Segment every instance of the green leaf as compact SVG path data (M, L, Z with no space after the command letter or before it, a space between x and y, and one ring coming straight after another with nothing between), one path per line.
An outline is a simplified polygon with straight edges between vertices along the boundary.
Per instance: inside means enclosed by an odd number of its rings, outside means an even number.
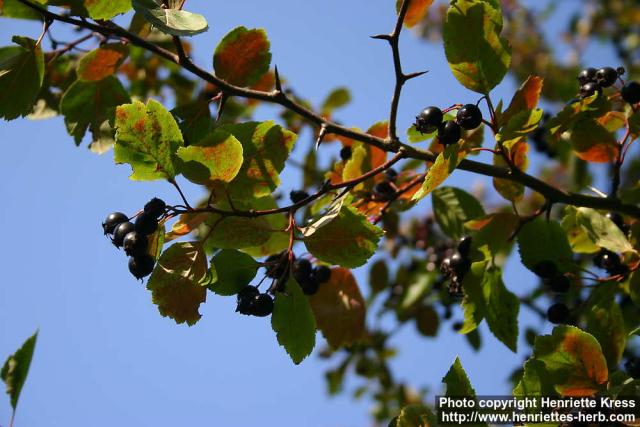
M618 286L618 283L604 283L595 288L591 294L590 299L590 306L587 313L587 324L586 331L593 335L597 339L601 346L608 365L611 371L615 370L620 363L626 343L626 331L625 324L619 304L615 301L615 297Z
M102 45L98 48L91 51L84 55L80 60L78 64L77 71L78 79L84 81L98 81L114 74L127 57L129 51L128 46L120 43L109 43Z
M321 114L327 116L325 115L330 115L333 111L346 105L351 101L351 96L348 88L341 87L333 90L326 98L322 104L321 109Z
M558 222L538 218L525 224L519 232L517 238L519 251L522 263L530 270L534 272L534 267L542 261L551 261L555 263L559 270L564 272L571 271L574 265L573 260L573 254L565 232Z
M11 120L31 113L43 82L44 74L44 56L42 50L36 45L34 40L23 37L14 36L11 40L19 46L0 47L0 118Z
M286 286L286 292L279 292L276 294L273 312L271 320L272 328L276 333L279 344L283 346L295 364L301 363L312 351L315 345L316 322L308 300L302 291L299 284L291 277Z
M239 86L251 86L259 81L262 76L269 71L271 60L270 44L266 32L262 29L250 29L240 26L228 33L217 46L213 58L213 64L217 76L229 83Z
M286 215L267 215L266 220L270 232L267 240L260 244L242 248L242 251L254 257L261 257L279 253L288 247L289 241L289 233L284 231L288 224L288 219ZM256 209L273 209L279 207L272 196L268 196L256 200L252 205Z
M260 265L250 256L236 250L226 249L217 253L211 260L212 269L217 275L216 279L207 284L209 290L219 295L228 296L235 295L252 281L256 275Z
M389 424L390 427L433 427L437 426L437 419L428 406L420 404L411 404L402 408L400 414L395 418L393 423Z
M564 216L561 222L561 225L566 234L573 252L580 253L585 253L589 254L597 252L599 250L598 246L594 244L589 235L585 230L577 221L578 212L576 208L572 206L567 206L564 211Z
M27 378L35 347L38 334L36 330L36 333L26 340L20 348L12 355L8 357L0 371L0 377L6 385L6 391L10 398L11 406L15 412L21 392Z
M602 352L600 344L593 336L573 326L556 326L551 335L537 337L534 346L534 358L543 362L556 391L563 396L590 396L604 389L608 380L607 362Z
M483 280L483 291L486 304L485 315L489 328L494 335L511 350L515 353L517 350L518 326L518 316L520 304L517 296L512 293L506 288L502 279L502 271L497 267L493 266L488 269L485 274Z
M182 105L175 108L171 111L178 123L183 135L185 141L185 145L197 145L199 141L208 136L214 129L215 123L211 116L210 105L206 100L199 100L192 103Z
M198 14L176 9L164 9L158 6L152 1L133 0L133 6L135 10L143 15L148 22L162 32L175 36L192 36L199 34L208 30L208 24L204 16Z
M177 152L177 157L181 159L184 163L180 167L182 174L194 183L203 184L217 180L227 182L231 182L237 175L243 163L243 151L242 144L232 135L226 131L216 130L208 136L196 143L198 145L190 145L187 147L180 147Z
M121 14L125 13L132 9L132 4L131 0L83 0L84 6L92 19L99 20L107 20Z
M413 124L412 126L408 128L406 132L408 141L412 143L416 143L425 141L434 138L437 134L437 130L431 133L425 134L417 130Z
M40 20L42 19L41 15L33 9L23 4L17 0L2 0L0 3L0 16L8 18Z
M69 134L73 136L76 145L80 145L88 129L91 133L93 143L100 143L113 144L113 132L108 123L113 120L116 107L130 101L129 94L117 78L111 76L104 79L92 82L76 81L69 87L62 97L60 105L60 112L64 115L66 128ZM106 133L104 128L106 125Z
M443 232L448 236L457 240L465 234L464 223L474 219L485 215L484 209L478 200L470 194L461 189L453 187L439 187L432 192L432 201L435 218Z
M174 164L173 157L179 147L183 145L183 139L179 127L171 114L157 101L150 99L146 105L136 100L131 104L122 105L117 108L115 125L116 129L115 162L119 164L124 163L130 163L134 173L129 178L136 180L173 179L176 175L176 169Z
M386 289L389 285L389 269L387 264L387 260L381 259L374 263L369 270L369 285L371 289L371 293L374 294L381 292Z
M200 281L205 277L207 270L207 263L204 251L200 243L179 242L174 244L163 252L147 284L147 289L151 291L154 304L158 305L159 312L163 316L172 318L178 324L186 322L190 326L196 323L201 316L198 310L201 303L206 301L206 288L200 285Z
M446 386L446 396L457 397L467 397L472 398L476 396L476 394L462 365L459 357L457 357L447 374L443 377L442 381Z
M477 329L485 316L485 308L486 304L483 289L483 281L487 266L486 261L472 263L471 268L464 278L462 284L464 291L464 296L461 305L464 316L464 322L460 334L466 334Z
M240 170L236 177L229 185L229 193L233 200L250 200L269 195L281 184L279 175L283 168L297 137L293 132L288 131L271 121L261 123L255 122L222 126L218 128L234 135L242 143L244 161Z
M550 396L555 395L555 390L552 382L550 382L544 363L538 360L531 358L524 365L524 372L521 379L513 391L513 396L526 398L527 397Z
M456 143L446 147L446 148L443 152L439 153L433 165L429 167L426 177L420 189L412 196L412 200L419 200L427 195L445 181L448 177L455 169L462 158L459 154L460 144Z
M375 253L379 241L383 234L382 230L368 222L366 218L347 206L343 206L339 215L322 227L316 230L314 234L304 239L305 244L310 253L319 259L330 264L336 264L348 268L353 268L363 265Z
M443 30L445 53L450 67L457 80L464 86L469 89L482 94L488 94L491 89L501 82L509 67L511 59L511 50L506 39L500 37L503 25L502 13L498 2L493 0L452 0L448 10Z
M496 135L496 140L502 143L506 148L510 148L513 144L524 139L526 143L526 135L532 132L538 127L543 115L543 109L532 109L530 110L525 110L515 113L505 125L501 128L500 132Z
M624 234L610 219L591 208L579 207L576 213L576 222L587 234L590 240L596 245L614 252L625 252L634 251L632 246L629 242Z
M507 254L511 249L513 242L509 240L510 236L514 233L519 224L519 217L512 213L502 212L492 213L465 223L465 227L470 230L476 231L473 241L473 247L483 252L490 257L494 257L502 253Z

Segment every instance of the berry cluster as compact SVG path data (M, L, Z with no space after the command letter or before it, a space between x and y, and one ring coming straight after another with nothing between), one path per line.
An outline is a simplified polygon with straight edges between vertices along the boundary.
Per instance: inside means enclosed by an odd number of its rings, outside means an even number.
M236 312L246 315L250 315L260 317L264 317L269 315L272 313L274 304L273 299L268 293L260 293L257 287L248 285L237 294L237 305Z
M301 258L301 259L296 260L293 266L293 275L295 279L300 285L303 291L307 295L312 295L317 292L321 284L329 281L331 276L331 271L329 267L322 265L314 267L308 259Z
M434 105L426 108L416 117L415 128L421 133L426 134L438 131L438 141L445 146L458 142L462 135L462 129L471 130L477 128L482 122L482 114L479 108L474 104L467 104L458 109L455 120L444 120L444 115L442 110Z
M600 94L604 88L611 87L625 71L623 67L615 69L611 67L604 67L599 69L589 68L582 70L577 77L580 87L579 93L580 97L585 98L593 95L597 93ZM640 100L640 82L632 81L623 85L620 90L620 94L623 100L630 104L637 104Z
M548 285L553 292L558 293L566 293L570 288L570 280L562 273L558 269L555 263L552 261L545 260L540 262L533 267L534 273L542 279L544 283Z
M126 215L120 212L110 213L102 224L103 230L105 235L110 235L113 244L118 248L123 247L126 255L129 256L128 266L130 271L136 279L141 279L151 274L155 265L155 258L148 253L148 247L149 245L148 236L152 234L157 230L159 219L165 214L166 208L165 202L157 198L152 198L144 207L143 211L136 216L135 223L132 223Z
M449 289L449 293L453 296L463 296L462 282L464 277L471 267L471 262L469 255L471 250L472 238L469 236L465 236L459 240L457 247L457 251L450 256L444 259L440 265L440 269L446 279L450 280Z

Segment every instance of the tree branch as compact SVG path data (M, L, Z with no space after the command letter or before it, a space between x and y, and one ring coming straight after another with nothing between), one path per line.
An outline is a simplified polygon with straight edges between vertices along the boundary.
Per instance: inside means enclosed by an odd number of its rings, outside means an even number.
M421 150L393 139L384 139L345 127L329 120L288 98L284 92L276 90L269 92L259 91L232 85L196 65L188 58L181 60L180 56L140 37L109 21L103 22L101 25L57 14L27 0L17 0L21 3L40 13L44 18L66 23L90 30L108 37L121 38L136 46L140 47L180 66L187 71L207 82L214 84L227 96L237 96L280 105L304 118L318 127L325 126L326 132L363 142L388 152L401 153L403 158L410 158L433 162L437 156L429 151ZM607 210L613 210L640 219L640 207L622 203L619 199L597 197L569 192L552 186L519 170L511 170L470 160L462 160L458 167L460 169L491 177L500 178L520 183L544 196L549 202ZM375 38L388 39L392 36L386 35ZM408 7L408 2L402 7Z

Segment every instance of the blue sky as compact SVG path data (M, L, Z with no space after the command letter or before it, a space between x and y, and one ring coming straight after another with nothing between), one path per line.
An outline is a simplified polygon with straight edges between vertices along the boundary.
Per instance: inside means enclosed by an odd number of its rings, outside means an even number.
M322 373L330 366L314 354L299 366L293 365L276 341L268 320L235 315L233 299L210 295L201 309L204 318L194 327L179 326L159 315L145 288L128 274L125 257L101 236L100 221L112 210L135 211L154 195L176 203L178 197L166 182L135 183L128 180L129 167L114 165L112 153L99 156L75 147L60 118L34 122L22 120L0 123L0 177L2 238L0 264L3 274L0 289L0 360L15 350L37 327L41 330L30 375L20 402L16 426L147 426L216 425L240 427L260 425L369 426L369 401L353 401L348 392L329 400ZM196 61L210 68L211 53L222 36L237 25L265 28L271 41L274 62L298 93L318 104L334 86L350 86L354 101L337 116L343 123L364 128L387 117L393 77L388 46L367 36L391 30L394 22L394 1L372 2L367 0L304 2L294 0L213 2L191 0L188 8L206 15L211 31L194 38ZM479 394L498 394L510 391L505 381L512 366L522 363L525 353L513 354L482 327L484 347L478 354L470 350L464 337L451 333L447 323L437 340L421 339L409 325L393 339L401 351L393 367L398 376L416 385L429 385L434 393L439 390L440 380L458 354ZM407 129L417 111L426 106L476 101L477 95L459 86L448 69L441 46L428 44L405 32L401 43L406 71L430 69L429 74L406 85L399 113L399 129ZM40 24L3 19L0 23L0 45L8 45L13 34L38 37ZM505 278L508 287L519 294L533 284L533 275L511 264ZM467 187L490 183L460 170L447 183ZM0 425L5 425L11 413L7 398L0 397ZM287 192L297 184L295 172L286 172L283 187ZM496 91L495 100L514 89L508 78ZM520 318L521 324L538 323L523 307ZM52 30L61 39L70 34L57 23ZM414 214L423 215L429 210L428 202L415 207ZM366 289L365 268L356 272L362 287ZM261 109L259 119L273 118L273 110ZM311 144L310 135L302 134L298 145ZM187 188L192 199L201 195L196 188Z

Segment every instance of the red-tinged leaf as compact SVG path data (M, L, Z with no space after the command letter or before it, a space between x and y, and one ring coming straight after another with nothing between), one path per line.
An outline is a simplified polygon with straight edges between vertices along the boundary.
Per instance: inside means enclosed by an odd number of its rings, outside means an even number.
M128 46L118 43L105 44L83 56L79 62L77 71L78 79L84 81L98 81L114 74L122 63L126 58L128 54Z
M178 221L174 223L171 230L165 236L165 242L171 241L179 237L189 234L195 230L212 215L208 213L200 213L196 214L181 215Z
M438 156L435 162L429 169L422 187L412 196L412 200L419 200L427 195L445 181L448 177L455 169L462 158L459 151L459 145L457 143L449 146L442 152Z
M534 349L534 358L543 362L557 392L564 396L578 397L591 396L604 389L608 380L608 373L607 364L599 343L593 336L573 326L557 326L551 336L541 336L536 339Z
M383 150L373 146L369 146L370 160L370 168L373 169L385 163L387 159L387 153ZM388 121L382 121L374 124L367 130L367 134L369 134L383 139L388 137Z
M332 268L330 282L321 284L317 293L310 297L310 302L318 328L331 346L335 348L356 343L362 338L365 332L365 326L366 304L354 277L350 270L342 268Z
M275 87L275 75L274 71L269 70L267 73L263 74L257 82L251 86L251 89L259 91L267 92L273 90ZM247 105L252 106L258 104L260 101L253 99L247 99Z
M591 119L585 119L577 122L571 132L571 141L576 155L583 160L591 162L602 163L608 163L613 161L618 154L618 147L616 139L613 133L609 131L602 125Z
M607 131L611 132L615 132L624 127L627 119L624 113L616 111L609 111L604 115L598 118L597 122L604 127Z
M174 244L163 252L147 284L147 288L152 292L153 302L157 304L161 315L170 317L179 324L185 322L189 325L195 324L201 316L198 310L201 303L206 301L206 287L200 286L200 282L207 272L207 262L204 250L200 244L183 242Z
M200 184L216 181L231 182L237 175L243 163L243 151L242 144L230 133L220 130L216 130L196 144L185 147L180 147L177 152L177 156L182 160L181 169L183 175L193 182Z
M411 1L404 19L404 24L408 29L418 24L426 15L429 8L433 2L433 0L405 0L407 1ZM397 12L399 11L401 6L402 6L403 0L397 0L396 5Z
M493 183L494 187L499 194L507 200L517 202L523 198L525 189L523 184L505 179L497 178L493 178ZM514 165L520 170L525 171L528 165L527 154L529 147L526 140L520 140L510 146L507 150L508 155L511 159ZM500 155L495 154L494 157L494 165L501 167L506 167L507 164L504 158Z
M265 31L261 29L248 29L244 27L238 27L226 35L217 47L214 54L214 68L217 76L232 84L240 86L250 86L258 82L263 75L268 72L271 60L270 44Z
M527 79L515 93L508 107L503 114L501 123L508 123L514 115L523 111L532 110L537 106L541 93L543 85L543 78L536 76L529 76Z

